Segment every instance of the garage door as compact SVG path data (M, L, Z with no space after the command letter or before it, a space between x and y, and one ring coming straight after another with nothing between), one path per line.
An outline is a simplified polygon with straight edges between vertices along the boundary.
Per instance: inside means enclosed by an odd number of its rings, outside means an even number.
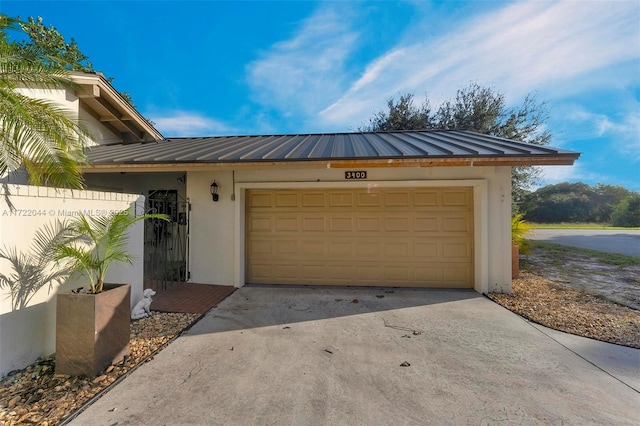
M445 188L342 189L304 190L248 190L246 200L246 282L260 284L297 284L473 288L473 193L470 187Z

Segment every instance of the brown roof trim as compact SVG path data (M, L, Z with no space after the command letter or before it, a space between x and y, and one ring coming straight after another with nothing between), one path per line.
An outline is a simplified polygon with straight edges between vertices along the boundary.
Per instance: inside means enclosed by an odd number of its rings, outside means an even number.
M101 73L70 72L71 80L79 86L78 93L78 97L84 100L86 104L100 115L104 114L110 117L108 121L118 122L116 129L123 133L130 133L136 142L162 140L164 139L163 135L140 114L108 81Z
M87 165L82 167L83 173L143 172L193 171L223 169L256 169L281 168L297 169L301 168L318 169L327 169L334 168L339 169L360 167L365 168L396 167L468 167L499 166L558 165L573 165L579 154L572 155L563 155L535 157L457 158L422 158L400 159L340 159L311 161L313 160L291 162L287 161L268 162L266 161L246 162L154 163L105 164Z

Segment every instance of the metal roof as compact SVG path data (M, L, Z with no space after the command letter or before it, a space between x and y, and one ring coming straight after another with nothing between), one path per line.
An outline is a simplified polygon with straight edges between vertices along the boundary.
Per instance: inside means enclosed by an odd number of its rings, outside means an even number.
M470 160L507 160L515 164L571 164L581 155L576 152L525 143L467 131L448 130L444 131L411 131L352 133L201 137L187 138L171 138L150 142L93 147L87 150L87 156L93 167L102 168L130 165L206 164L273 163L282 163L306 161L387 160L429 162L432 166L443 161L459 159Z

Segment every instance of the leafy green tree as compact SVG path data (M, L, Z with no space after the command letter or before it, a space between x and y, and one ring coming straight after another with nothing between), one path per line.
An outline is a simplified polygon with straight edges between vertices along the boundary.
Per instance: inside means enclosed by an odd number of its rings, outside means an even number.
M75 40L72 38L70 42L66 42L64 38L53 25L45 26L41 17L34 18L29 17L27 22L20 23L20 27L28 37L28 39L17 42L16 47L20 52L23 58L28 61L41 63L50 68L62 68L73 71L94 72L92 65L88 57L81 52Z
M398 100L390 99L387 101L388 111L377 111L370 119L370 124L363 129L365 131L379 131L410 130L427 129L433 127L433 118L431 114L431 110L427 99L420 107L415 105L413 94L408 93L400 96Z
M70 113L47 101L33 98L20 93L18 89L34 87L49 90L75 87L69 76L68 71L62 68L52 68L42 63L24 58L22 49L8 41L6 31L11 30L19 30L19 22L0 13L0 177L23 166L27 169L31 184L79 188L84 187L79 164L85 161L82 149L89 136L88 132Z
M616 205L613 210L611 217L611 222L613 226L630 227L636 227L640 226L640 193L633 193Z
M606 223L610 222L614 207L627 197L633 194L632 192L622 186L609 185L603 184L598 184L593 188L594 194L594 202L595 206L592 215L591 221L598 223Z
M530 221L544 223L576 222L595 223L609 223L614 206L633 193L623 187L610 185L598 184L593 187L582 182L572 183L565 182L558 184L545 186L526 196L521 208L525 218Z
M56 69L60 68L72 71L88 72L91 73L95 71L90 61L88 56L81 52L76 42L72 37L68 43L64 37L53 25L45 26L42 17L33 18L29 17L27 22L21 22L20 27L24 33L28 36L28 39L15 42L15 48L19 50L22 56L27 60L40 63L50 68ZM130 104L135 107L133 100L128 92L120 92L120 95ZM109 83L113 81L113 78L108 78Z
M414 94L408 93L400 96L399 100L389 99L387 104L388 110L375 112L367 125L360 129L365 131L416 130L437 130L462 129L539 145L547 145L552 136L544 126L548 117L546 103L539 103L533 95L527 96L519 108L507 108L504 96L493 89L472 83L468 87L458 90L455 98L444 102L433 113L427 96L420 106L414 104ZM538 182L540 177L540 169L530 166L519 166L512 169L512 179L514 210L519 205L532 186Z

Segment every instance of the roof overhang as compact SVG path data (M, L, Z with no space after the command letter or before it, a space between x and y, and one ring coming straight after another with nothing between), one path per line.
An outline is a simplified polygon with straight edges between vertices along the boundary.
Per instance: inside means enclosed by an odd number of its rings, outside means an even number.
M124 143L143 142L164 139L162 135L107 81L103 75L78 72L71 72L71 79L77 85L76 95L86 106L89 113L106 127L121 135Z
M353 159L314 161L263 162L252 162L157 163L99 164L81 166L84 173L158 172L195 171L233 169L258 169L281 168L296 169L302 168L315 169L377 168L392 167L463 167L510 166L549 165L573 165L577 157L558 156L554 157L486 158L427 158L405 159Z

